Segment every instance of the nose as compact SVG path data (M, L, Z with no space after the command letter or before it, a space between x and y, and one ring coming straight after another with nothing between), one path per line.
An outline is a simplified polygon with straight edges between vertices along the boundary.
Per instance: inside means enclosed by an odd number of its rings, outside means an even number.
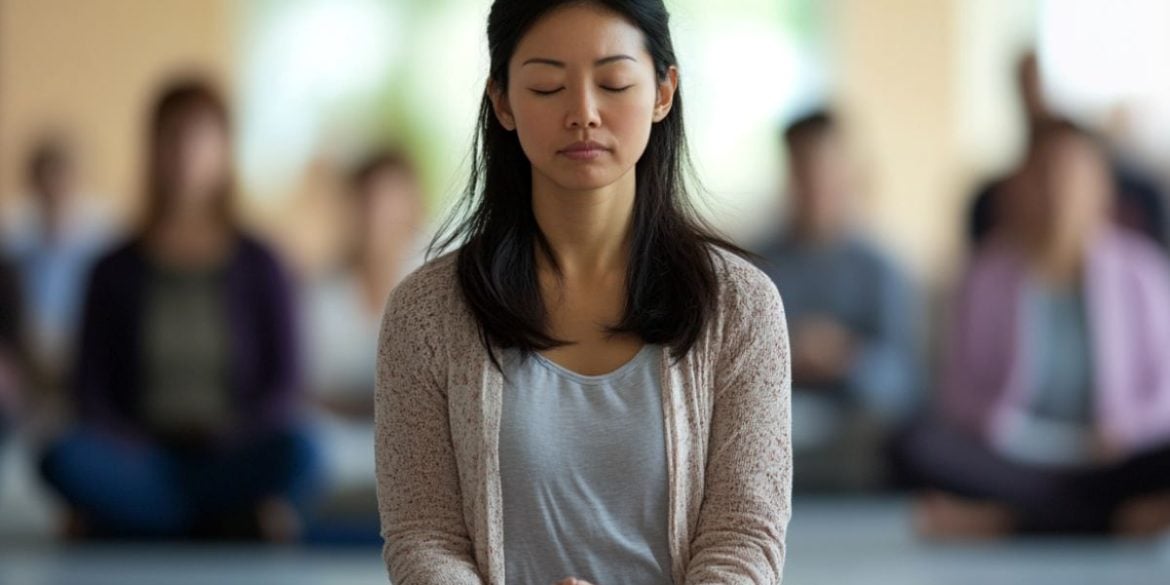
M588 128L596 128L600 126L601 122L600 114L597 107L597 101L591 88L586 85L574 93L571 97L566 118L566 125L567 129Z

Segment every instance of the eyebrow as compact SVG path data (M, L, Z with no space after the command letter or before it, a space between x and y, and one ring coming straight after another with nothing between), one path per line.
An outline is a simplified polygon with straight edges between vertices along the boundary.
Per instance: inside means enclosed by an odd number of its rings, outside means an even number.
M566 62L545 58L532 58L525 61L521 66L526 66L532 64L539 64L548 65L561 68L566 68ZM624 54L618 54L599 59L594 62L594 67L605 65L616 61L627 60L637 62L637 60L632 56Z

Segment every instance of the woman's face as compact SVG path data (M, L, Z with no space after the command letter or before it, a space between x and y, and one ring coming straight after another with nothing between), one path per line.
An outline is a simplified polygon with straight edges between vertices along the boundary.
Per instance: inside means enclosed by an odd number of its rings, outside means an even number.
M361 240L360 245L380 249L386 246L394 246L403 239L410 240L415 236L422 218L422 193L416 177L412 173L400 169L386 168L373 173L360 188L360 204L355 207L357 231L357 237Z
M163 148L165 171L171 185L170 194L177 199L176 204L182 207L203 207L211 204L223 186L229 165L229 145L225 129L217 117L210 112L199 110L180 115L172 119L164 130L166 138Z
M647 147L652 124L668 115L677 83L677 70L672 66L666 80L658 80L641 30L616 13L590 4L577 4L556 9L538 21L522 38L509 64L508 88L488 87L497 116L503 127L517 132L522 148L534 169L534 181L544 179L565 190L589 190L608 186L632 171Z
M1041 187L1038 193L1036 214L1048 240L1077 241L1091 234L1094 228L1108 219L1112 185L1108 165L1095 145L1085 139L1069 134L1048 139L1041 151L1040 179Z

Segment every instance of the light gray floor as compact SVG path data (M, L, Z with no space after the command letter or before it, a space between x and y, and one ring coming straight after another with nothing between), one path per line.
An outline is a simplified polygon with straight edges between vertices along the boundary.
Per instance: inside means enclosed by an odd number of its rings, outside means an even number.
M1110 542L1095 540L1035 540L976 546L927 546L911 538L906 521L906 502L894 500L797 500L791 531L785 585L1150 585L1170 583L1170 545L1166 542ZM0 542L0 585L116 585L199 584L364 585L387 582L377 549L277 549L261 547L201 547L92 545L68 547Z
M1170 541L1110 541L1099 539L1033 539L977 545L928 545L913 538L908 519L908 505L905 501L803 500L796 503L789 541L789 559L784 581L786 585L1147 585L1170 584Z

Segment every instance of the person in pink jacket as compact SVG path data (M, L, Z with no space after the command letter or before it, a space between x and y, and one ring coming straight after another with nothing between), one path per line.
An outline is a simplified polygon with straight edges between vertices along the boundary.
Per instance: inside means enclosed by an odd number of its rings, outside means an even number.
M908 474L934 491L920 502L917 519L920 530L929 536L992 536L1013 531L1154 533L1170 527L1170 285L1170 266L1153 240L1110 222L1111 187L1107 160L1093 136L1066 120L1053 120L1040 128L1031 154L1033 171L1015 180L1004 226L976 253L962 281L955 307L936 420L911 431L901 447Z

